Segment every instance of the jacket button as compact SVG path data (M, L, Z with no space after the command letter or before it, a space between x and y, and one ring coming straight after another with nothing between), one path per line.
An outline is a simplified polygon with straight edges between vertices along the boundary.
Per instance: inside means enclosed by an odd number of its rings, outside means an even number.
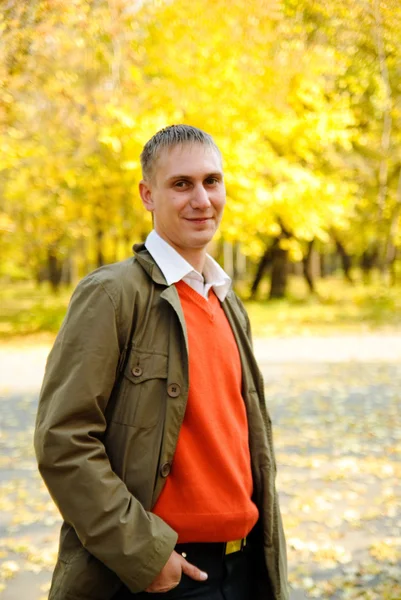
M165 478L169 475L171 470L171 466L170 463L167 462L163 464L160 469L160 473L163 478Z
M132 374L136 377L142 376L143 370L141 367L137 366L132 369Z
M169 385L167 391L169 396L174 398L179 396L181 391L181 389L179 385L175 383L173 383Z

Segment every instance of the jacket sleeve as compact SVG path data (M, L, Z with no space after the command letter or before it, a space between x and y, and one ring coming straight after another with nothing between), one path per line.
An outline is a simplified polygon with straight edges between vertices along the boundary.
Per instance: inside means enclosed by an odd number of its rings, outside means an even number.
M115 380L120 351L118 335L118 315L112 298L94 274L80 283L72 298L67 314L48 359L39 402L34 441L40 472L65 521L73 526L83 546L119 576L132 592L138 592L147 588L166 563L176 543L177 534L159 517L145 510L138 500L129 492L125 484L112 470L104 445L101 440L106 428L105 411Z

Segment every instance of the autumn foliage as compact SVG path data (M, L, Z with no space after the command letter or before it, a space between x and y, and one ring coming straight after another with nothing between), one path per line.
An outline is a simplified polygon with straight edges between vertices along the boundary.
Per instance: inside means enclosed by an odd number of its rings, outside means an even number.
M3 5L0 20L0 226L1 276L50 278L56 288L60 279L75 279L96 266L128 256L132 243L145 236L151 225L140 204L137 189L140 173L138 158L144 142L162 126L183 121L211 132L224 154L228 202L219 242L231 244L249 257L255 271L263 256L267 265L279 260L303 261L306 266L312 247L323 253L341 250L368 271L373 266L396 273L395 265L401 242L401 115L400 111L401 5L397 0L247 0L69 0L34 0L27 2L9 1Z

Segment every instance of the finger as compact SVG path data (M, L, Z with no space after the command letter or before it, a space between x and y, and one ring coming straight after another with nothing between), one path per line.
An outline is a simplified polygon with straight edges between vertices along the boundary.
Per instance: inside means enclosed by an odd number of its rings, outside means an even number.
M199 568L185 560L186 559L182 558L182 571L188 576L194 580L200 581L204 581L208 578L208 574L205 572L200 570Z

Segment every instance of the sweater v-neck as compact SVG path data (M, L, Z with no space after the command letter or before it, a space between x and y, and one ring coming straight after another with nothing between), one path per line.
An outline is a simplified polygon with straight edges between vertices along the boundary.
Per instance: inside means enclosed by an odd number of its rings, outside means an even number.
M209 290L209 294L208 299L203 296L193 289L192 287L182 280L175 284L176 288L178 292L179 296L183 295L192 302L205 312L211 321L214 321L216 312L219 306L219 302L217 297L212 289Z

